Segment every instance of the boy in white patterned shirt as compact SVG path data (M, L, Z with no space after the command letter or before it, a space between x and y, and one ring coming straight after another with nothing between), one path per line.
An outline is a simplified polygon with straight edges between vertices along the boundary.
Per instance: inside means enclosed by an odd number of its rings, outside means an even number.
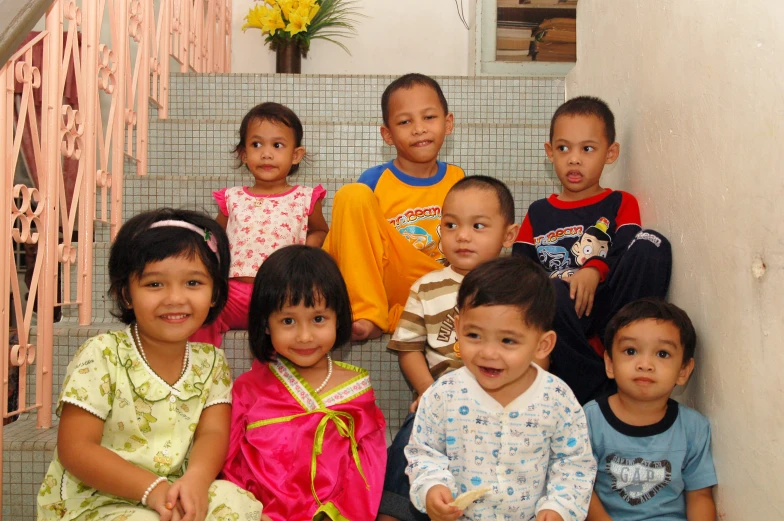
M422 395L409 446L404 449L409 465L406 471L411 480L411 502L434 521L494 519L534 519L541 521L581 521L586 517L596 470L583 411L570 389L563 382L534 363L548 358L555 344L555 334L551 329L555 311L555 294L547 274L531 260L512 257L490 261L472 271L464 279L459 292L457 328L461 356L465 366L441 378ZM462 511L450 504L456 494L488 486L489 491Z
M485 176L470 176L460 180L451 188L444 200L440 227L441 245L449 266L425 275L414 283L395 332L387 348L398 353L400 368L416 393L417 399L411 406L409 414L388 450L387 468L378 521L419 521L425 519L409 501L409 481L405 474L406 462L403 451L410 438L418 398L439 376L464 366L455 350L455 327L457 294L464 276L482 263L497 258L503 247L510 247L516 236L519 227L515 223L514 199L507 186L499 180Z

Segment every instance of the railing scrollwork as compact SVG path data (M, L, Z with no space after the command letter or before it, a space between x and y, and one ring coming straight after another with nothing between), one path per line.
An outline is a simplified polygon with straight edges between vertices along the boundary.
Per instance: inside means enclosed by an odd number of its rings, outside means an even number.
M37 409L39 428L52 425L52 356L54 308L60 306L82 325L92 321L92 268L96 223L103 223L112 239L121 224L123 175L130 158L137 175L146 175L149 105L154 103L159 118L167 118L169 81L172 62L183 72L229 72L231 0L55 0L46 13L46 29L30 36L0 69L0 171L3 199L0 211L0 241L8 254L0 256L0 346L7 346L7 355L0 357L2 379L2 418ZM20 286L13 246L20 243L37 250L26 297ZM13 370L19 370L18 407L8 409L9 372ZM32 178L29 186L15 182L15 171L22 165Z

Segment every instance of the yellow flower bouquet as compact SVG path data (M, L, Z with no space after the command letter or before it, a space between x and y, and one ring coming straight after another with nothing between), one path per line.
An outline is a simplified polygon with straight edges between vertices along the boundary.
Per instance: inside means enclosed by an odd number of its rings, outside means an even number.
M357 16L362 16L357 9L358 0L256 0L256 4L251 7L241 30L252 28L260 29L271 49L276 51L280 47L295 43L303 57L307 54L312 39L323 39L337 44L350 54L347 47L335 38L348 37L356 33L354 26Z

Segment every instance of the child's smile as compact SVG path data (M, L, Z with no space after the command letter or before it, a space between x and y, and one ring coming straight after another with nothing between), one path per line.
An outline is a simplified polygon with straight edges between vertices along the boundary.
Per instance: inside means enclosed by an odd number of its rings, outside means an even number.
M294 305L287 304L280 310L270 314L268 322L268 332L276 352L289 360L299 368L308 368L326 364L325 356L333 347L336 339L337 317L335 311L325 306L322 300L318 300L313 307L306 306L304 302Z
M200 258L196 254L190 257L183 255L148 263L140 277L132 277L129 286L129 299L144 346L149 349L165 347L184 347L187 338L201 326L206 318L212 305L213 289L212 279Z
M457 322L461 356L467 369L473 374L480 386L504 407L527 390L536 378L537 371L531 367L531 362L547 357L552 346L548 341L553 332L544 332L530 326L525 322L520 309L514 306L500 305L488 305L461 309Z
M412 164L420 164L434 163L447 135L451 134L453 126L453 114L445 114L437 93L433 88L423 85L415 85L408 89L402 89L392 94L389 101L388 121L381 129L382 137L387 144L395 147L398 154L396 161L399 168L410 175L415 175L416 169L412 169Z

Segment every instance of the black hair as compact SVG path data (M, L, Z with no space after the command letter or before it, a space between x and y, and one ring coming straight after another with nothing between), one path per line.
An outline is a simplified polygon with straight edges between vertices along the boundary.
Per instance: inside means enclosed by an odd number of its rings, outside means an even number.
M273 102L266 102L257 105L250 110L244 117L241 123L239 131L239 141L233 151L239 161L239 167L242 164L241 155L245 150L245 143L247 136L248 126L253 122L258 121L262 122L267 121L283 125L291 128L294 133L295 141L295 148L302 146L304 133L302 123L296 114L289 108L281 104ZM293 164L288 175L294 175L299 169L299 164Z
M474 175L463 178L453 185L447 194L447 198L449 193L471 189L471 188L494 192L497 197L501 214L507 225L515 224L515 206L513 197L507 185L501 181L491 177L482 175Z
M266 259L256 274L249 309L249 323L248 332L251 352L260 362L269 362L275 359L275 352L268 329L270 315L288 305L298 305L303 302L306 307L314 306L317 300L322 299L327 307L335 311L337 318L337 328L335 346L341 346L350 340L352 324L352 313L347 288L337 265L330 255L322 249L303 245L291 245L277 250Z
M612 348L615 337L619 330L637 321L651 319L672 323L680 332L680 342L684 351L682 364L686 365L694 356L696 345L696 331L687 313L679 307L660 298L642 298L626 305L609 321L605 333L605 347L608 355L612 360Z
M563 116L594 116L598 118L604 123L605 135L610 145L614 143L616 138L615 121L613 113L606 102L596 97L588 96L580 96L571 99L560 105L553 115L551 121L549 135L550 142L552 142L555 124L558 119Z
M429 76L417 73L409 73L394 80L387 86L381 97L381 106L384 125L388 125L389 111L389 102L392 95L397 91L403 89L409 89L419 85L429 87L435 91L439 99L445 115L449 113L447 101L441 88L438 82Z
M457 304L459 312L471 308L485 306L513 306L519 309L526 324L542 331L550 331L555 316L556 306L556 295L552 282L545 271L537 263L526 257L502 257L484 263L467 274L463 280L458 293Z
M135 322L135 314L131 306L129 288L132 279L142 275L147 264L172 257L199 258L205 266L213 282L212 306L204 324L213 322L222 310L227 300L230 257L228 239L224 230L214 219L200 212L167 208L161 208L136 215L121 227L111 247L109 261L110 296L114 298L118 311L113 315L127 325ZM217 254L210 249L204 235L177 226L165 226L150 228L156 221L173 220L186 222L204 230L216 238Z

